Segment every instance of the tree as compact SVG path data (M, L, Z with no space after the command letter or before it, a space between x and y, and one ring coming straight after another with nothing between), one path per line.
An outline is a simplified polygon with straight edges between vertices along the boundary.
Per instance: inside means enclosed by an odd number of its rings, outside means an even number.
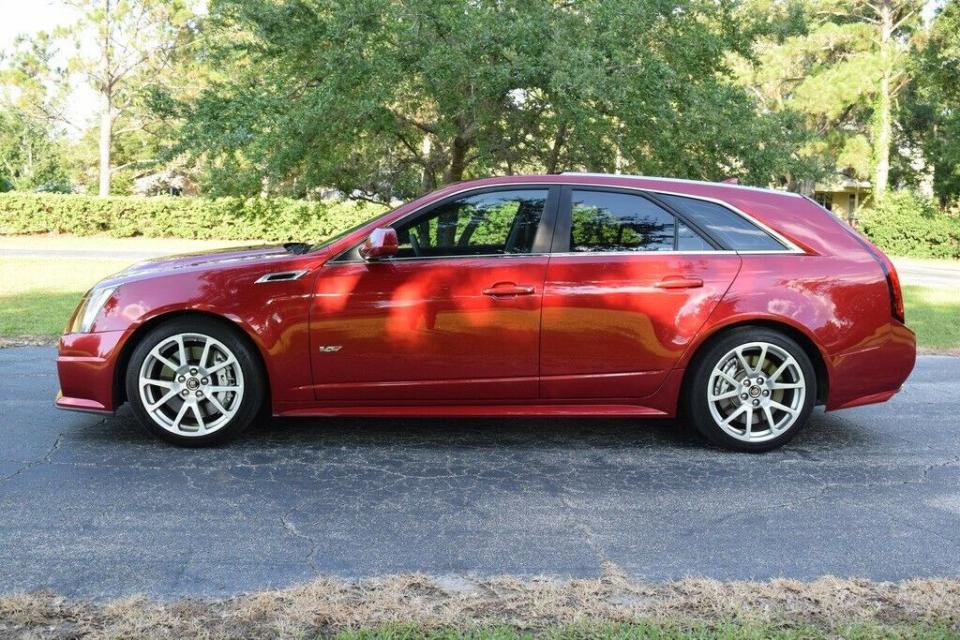
M15 190L69 191L69 183L64 169L59 141L55 139L36 121L21 111L13 109L4 109L0 114L0 191Z
M167 67L173 54L189 38L191 23L196 16L186 0L75 0L69 3L80 12L80 18L71 26L58 32L59 36L75 40L77 53L71 60L70 71L82 73L99 97L99 130L98 145L99 195L110 194L113 149L115 129L118 119L127 114L138 97L138 90L150 82Z
M201 54L216 71L197 101L180 101L179 113L185 120L181 148L209 161L211 189L233 193L278 193L301 196L322 185L380 200L409 196L474 175L572 169L646 171L700 178L738 176L764 185L794 167L797 130L788 117L758 114L752 99L728 81L723 52L747 45L733 18L731 3L688 0L641 3L630 0L591 0L575 3L477 0L468 4L451 0L359 0L347 4L328 0L221 0L212 2L202 27L208 47Z
M924 162L933 174L933 190L943 206L951 199L960 197L960 146L956 143L960 136L960 2L949 0L935 17L924 45L915 52L911 68L914 79L909 88L909 101L900 124L908 136L908 143L913 148L922 150Z
M64 95L63 71L52 63L53 51L49 36L41 33L34 37L18 36L13 47L0 58L0 108L0 189L32 190L37 189L63 191L69 188L64 166L61 147Z
M792 28L761 40L755 48L753 58L737 62L741 80L772 109L793 111L804 115L813 143L805 151L809 156L820 156L830 170L850 172L861 178L871 178L875 197L882 198L888 187L891 150L895 145L893 128L900 94L908 83L907 66L908 54L919 19L919 0L812 0L806 3L785 5L786 16ZM761 4L757 9L766 11L769 5Z
M854 8L859 18L873 27L879 65L879 81L877 87L874 120L874 141L873 145L874 175L873 189L875 197L881 198L886 194L890 168L890 153L893 142L893 126L897 98L909 79L906 74L907 51L909 47L913 29L919 21L921 7L918 0L862 0Z

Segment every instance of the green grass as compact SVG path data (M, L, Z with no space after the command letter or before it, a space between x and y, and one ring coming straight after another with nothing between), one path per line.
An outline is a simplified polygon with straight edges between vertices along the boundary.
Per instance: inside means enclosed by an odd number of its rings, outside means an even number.
M28 336L46 337L59 335L84 292L104 277L117 272L137 261L134 257L121 259L0 257L0 337L10 338ZM0 249L23 251L37 250L82 251L151 252L174 254L250 243L172 239L88 237L77 237L65 235L45 235L41 236L0 236Z
M360 629L338 633L334 637L338 640L521 640L529 639L568 640L811 640L834 638L853 640L897 640L904 639L927 640L955 640L960 638L960 633L945 626L932 625L919 622L907 625L880 625L873 623L858 623L843 625L829 631L812 626L753 622L739 623L733 622L708 625L700 622L682 623L639 622L608 625L560 626L532 631L524 631L509 627L428 628L413 626L400 626Z
M85 292L99 280L126 267L131 261L80 259L0 257L0 337L45 336L55 336L62 333L67 320Z
M935 289L909 285L903 287L907 325L917 333L918 345L922 348L936 350L953 350L960 349L960 289Z
M0 297L0 337L12 338L17 337L48 337L61 335L68 319L80 300L82 292L69 292L31 291L16 295Z

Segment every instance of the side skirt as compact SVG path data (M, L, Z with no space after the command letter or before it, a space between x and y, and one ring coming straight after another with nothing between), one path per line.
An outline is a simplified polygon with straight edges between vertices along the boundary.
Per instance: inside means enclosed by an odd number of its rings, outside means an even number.
M529 405L454 405L438 406L434 405L408 406L318 406L306 408L292 408L279 411L274 415L286 417L476 417L571 416L622 417L662 418L671 416L662 410L643 406L624 404L533 404Z

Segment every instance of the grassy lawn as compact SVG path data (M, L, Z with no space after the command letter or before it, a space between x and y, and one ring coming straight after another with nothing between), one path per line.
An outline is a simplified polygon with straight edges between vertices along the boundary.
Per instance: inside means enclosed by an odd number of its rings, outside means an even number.
M4 257L0 254L0 337L55 336L61 334L67 320L86 290L103 278L117 272L140 259L135 256L121 259ZM162 239L54 236L0 236L0 253L4 250L28 251L32 250L144 252L173 254L252 243Z
M84 292L99 280L128 266L135 258L119 259L0 257L0 337L55 336L61 333L66 321ZM960 350L960 290L936 289L907 285L904 289L908 325L917 332L920 347L929 350ZM239 243L162 239L79 238L59 236L37 236L33 237L0 237L0 249L30 250L35 249L83 250L178 253L234 245Z
M67 320L85 291L101 279L128 266L133 261L79 259L0 257L0 336L7 337L32 336L53 336L62 333Z
M935 350L960 350L960 289L935 289L910 285L905 285L903 289L907 323L917 334L918 344L921 348Z

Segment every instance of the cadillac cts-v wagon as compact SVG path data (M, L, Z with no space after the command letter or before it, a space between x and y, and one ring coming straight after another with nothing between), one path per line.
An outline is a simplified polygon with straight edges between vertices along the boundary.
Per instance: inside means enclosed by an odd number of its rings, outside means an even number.
M234 437L259 416L619 416L629 418L679 417L717 444L740 450L768 450L789 441L804 424L816 404L832 410L886 401L899 390L915 364L915 335L906 326L897 272L883 252L811 200L794 194L725 184L624 176L568 174L487 179L451 185L319 244L292 243L147 260L101 282L84 296L59 343L60 408L111 413L126 401L149 431L177 445L207 445Z

